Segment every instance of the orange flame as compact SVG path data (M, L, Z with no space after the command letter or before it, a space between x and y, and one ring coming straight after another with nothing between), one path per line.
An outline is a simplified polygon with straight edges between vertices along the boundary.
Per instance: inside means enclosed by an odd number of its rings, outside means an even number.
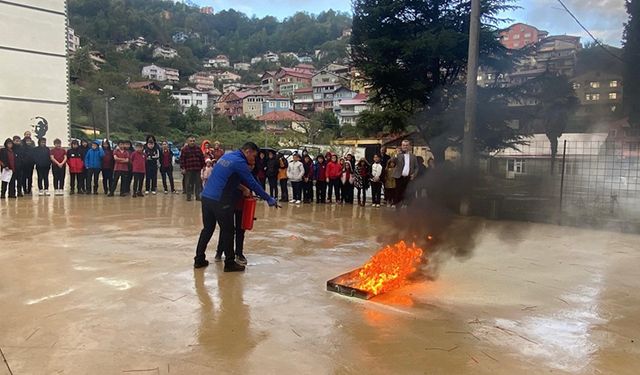
M418 265L422 260L423 250L415 245L407 246L403 240L393 245L386 246L377 253L361 268L349 274L340 282L355 288L377 295L400 287L406 284L408 277L415 273Z

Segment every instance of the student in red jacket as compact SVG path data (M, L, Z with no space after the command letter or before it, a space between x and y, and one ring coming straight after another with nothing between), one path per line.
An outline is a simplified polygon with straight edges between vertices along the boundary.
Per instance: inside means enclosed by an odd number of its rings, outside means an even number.
M337 155L333 154L330 161L327 163L326 172L326 181L328 185L328 203L332 203L332 191L335 190L336 203L339 203L341 200L341 188L342 190L341 182L342 166L339 164Z
M52 164L52 170L54 186L54 193L56 196L63 195L64 191L65 180L66 174L67 156L66 151L61 147L62 143L60 139L54 139L54 147L50 153L50 157Z
M71 143L71 148L67 152L67 163L69 167L70 177L71 182L70 189L70 195L75 194L76 182L78 189L78 193L83 193L84 183L84 165L82 151L79 147L79 144L77 140L73 140Z
M146 164L147 159L144 153L144 149L143 145L138 143L135 147L135 150L132 154L130 160L131 160L133 179L133 192L132 197L144 197L144 194L142 192L142 188L143 182L145 178Z
M126 185L128 180L129 166L130 153L125 148L125 141L119 141L117 149L113 153L114 163L114 177L109 196L113 197L117 186L120 181L120 196L126 196L127 194Z

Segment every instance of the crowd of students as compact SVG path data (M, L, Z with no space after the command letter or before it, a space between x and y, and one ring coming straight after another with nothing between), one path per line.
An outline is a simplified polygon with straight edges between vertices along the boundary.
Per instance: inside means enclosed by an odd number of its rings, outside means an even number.
M54 139L53 148L49 148L46 138L39 139L37 144L32 140L30 131L25 133L23 138L16 136L4 142L4 148L0 149L0 168L2 172L2 189L0 197L16 198L32 194L34 168L37 174L38 195L50 196L49 176L53 176L53 195L63 195L68 168L70 181L69 194L99 194L99 180L102 175L102 193L112 197L118 192L120 196L143 197L148 194L157 195L158 173L161 177L164 194L177 193L173 176L174 156L167 142L158 143L153 135L148 136L145 143L133 144L129 141L119 141L114 150L107 140L94 142L73 140L69 149L65 150L60 139ZM293 155L293 159L290 163L285 156L273 150L261 150L251 172L264 190L268 184L270 195L282 202L297 204L317 203L354 204L354 189L358 205L363 206L367 203L367 191L371 189L371 205L378 208L383 204L382 195L384 190L384 203L392 207L402 200L408 183L428 171L424 160L411 154L409 141L404 141L397 157L391 158L383 147L380 154L374 156L371 164L363 158L357 161L351 153L341 157L331 152L317 156L314 161L306 150ZM225 153L218 142L212 143L206 140L199 146L194 137L189 137L180 153L180 166L183 177L182 185L187 201L200 200L200 194L217 161ZM289 195L289 183L292 189L292 196Z

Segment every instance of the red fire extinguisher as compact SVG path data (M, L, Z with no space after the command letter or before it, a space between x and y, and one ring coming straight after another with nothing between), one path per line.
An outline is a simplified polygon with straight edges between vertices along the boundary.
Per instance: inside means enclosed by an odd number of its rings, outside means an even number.
M255 218L255 213L257 204L257 200L252 197L243 197L242 210L243 208L242 217L242 230L252 230Z

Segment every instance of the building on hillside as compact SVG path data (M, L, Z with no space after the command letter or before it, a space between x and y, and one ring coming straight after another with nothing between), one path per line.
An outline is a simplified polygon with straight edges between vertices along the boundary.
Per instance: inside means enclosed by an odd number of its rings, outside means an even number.
M346 38L350 38L352 34L352 28L347 28L343 29L341 36L339 39Z
M143 67L141 75L146 78L157 81L164 81L179 82L179 72L177 69L167 68L161 67L153 64Z
M233 120L239 117L243 116L243 100L250 92L237 91L233 91L225 94L219 99L216 105L216 112Z
M276 72L274 71L265 71L265 73L261 76L260 80L262 89L264 91L271 92L275 92L276 90L276 77L275 79Z
M265 98L262 103L262 115L272 112L283 111L289 111L291 108L291 101L288 97L276 96L272 95Z
M262 115L263 107L263 102L269 95L268 93L252 91L250 92L243 92L244 96L242 99L242 110L243 116L250 118L256 118Z
M571 79L572 84L581 105L576 114L577 117L594 117L600 119L613 116L622 105L623 93L622 76L618 74L608 73L596 71L591 71Z
M223 82L235 82L240 81L242 77L239 75L229 71L223 71L225 72L212 73L212 75L216 81Z
M279 89L279 95L285 96L288 97L293 97L296 90L301 89L306 87L306 84L303 82L292 82L290 83L284 83L280 84Z
M293 68L280 68L274 76L276 88L275 92L282 95L280 89L283 84L285 87L285 92L292 94L294 90L299 88L311 86L311 83L313 75L308 73L298 71Z
M201 7L200 9L200 13L204 14L208 14L210 15L214 14L214 8L210 6L205 6L207 7Z
M522 23L517 23L500 32L500 41L507 49L520 49L528 45L535 44L547 37L549 33L546 31L540 30L533 26Z
M146 47L150 44L145 40L145 38L141 36L134 39L124 41L116 46L116 51L121 52L127 50L133 50L145 47Z
M336 113L340 126L350 125L355 126L357 122L359 116L362 112L371 108L370 104L367 102L368 96L364 94L359 94L351 99L345 99L340 101L338 105L338 109Z
M259 85L255 85L239 83L224 83L223 86L223 93L227 93L237 91L263 91Z
M295 90L293 97L293 107L294 111L302 113L303 112L314 112L314 101L313 88L308 87Z
M286 58L290 58L295 60L298 61L299 59L298 55L296 53L292 52L284 52L283 54L282 52L282 56Z
M173 90L171 96L178 101L183 113L193 106L197 107L200 111L204 112L207 110L209 102L208 101L208 93L190 87L186 87L178 90Z
M189 38L189 36L187 33L180 31L176 33L172 36L172 38L173 42L177 44L186 42Z
M153 57L156 58L170 59L175 58L179 56L177 51L174 49L170 47L166 46L156 46L153 51Z
M229 58L225 55L217 55L216 57L210 58L206 60L205 61L203 65L206 68L228 68L230 67L230 63Z
M370 85L366 81L365 76L359 70L355 68L351 68L349 73L350 79L350 90L360 93L367 94L370 92Z
M194 74L189 77L189 82L194 84L195 88L202 91L211 91L214 87L214 77L210 72L202 71Z
M300 63L304 63L309 64L313 63L313 59L312 57L307 55L302 55L304 56L299 56L298 60Z
M222 94L218 89L214 88L207 92L208 106L208 108L215 108L218 102L222 96Z
M256 119L265 123L266 130L273 132L281 132L290 129L303 132L308 127L309 119L291 110L285 111L272 111L257 118Z
M516 64L515 72L508 75L505 79L509 85L518 84L522 83L528 79L539 75L547 71L564 75L571 78L574 74L577 58L577 54L581 48L580 37L564 35L558 36L550 36L531 46L531 51L525 56L519 59Z
M348 66L334 63L330 63L332 64L328 64L324 69L321 70L331 73L342 76L348 76L350 69Z
M348 78L334 73L329 72L325 70L323 70L313 75L312 80L312 86L316 86L332 84L348 87L350 84Z
M106 59L104 54L102 52L98 51L89 51L89 57L91 61L92 66L95 71L100 70L102 65L106 63Z
M143 81L139 82L132 82L127 85L130 89L142 91L151 94L155 95L159 95L162 89L162 87L156 83L152 81Z
M253 65L257 64L263 60L263 57L261 56L256 56L258 57L254 57L250 60L250 64Z
M279 62L279 58L278 54L274 53L269 51L263 55L263 58L265 61L274 63Z
M68 26L67 31L67 49L70 54L72 54L76 52L79 47L80 49L80 39L78 35L76 35L74 29Z
M309 74L315 74L316 70L314 66L310 64L300 63L293 67L292 69L298 72Z
M338 100L355 98L356 93L345 87L338 84L329 83L327 84L318 85L313 87L313 91L314 111L318 112L323 111L333 111L337 108Z
M237 63L234 63L233 66L234 70L239 71L246 71L250 70L252 64L241 62Z

